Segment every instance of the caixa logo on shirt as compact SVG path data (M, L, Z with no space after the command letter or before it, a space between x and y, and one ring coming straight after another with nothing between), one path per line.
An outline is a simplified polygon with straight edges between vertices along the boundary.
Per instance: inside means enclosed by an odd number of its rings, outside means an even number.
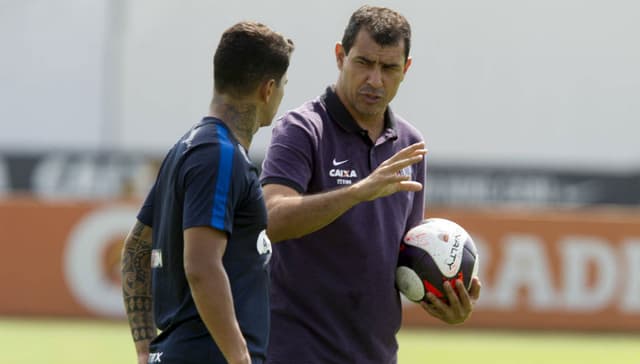
M355 169L348 169L344 167L340 168L334 168L340 166L341 166L349 161L348 159L338 161L335 157L332 161L332 167L329 171L329 177L336 178L336 185L349 185L353 183L352 179L358 178L358 175Z
M356 170L350 169L352 170L344 169L331 169L329 172L329 176L335 178L336 184L339 185L349 185L353 183L352 179L356 179L358 176Z

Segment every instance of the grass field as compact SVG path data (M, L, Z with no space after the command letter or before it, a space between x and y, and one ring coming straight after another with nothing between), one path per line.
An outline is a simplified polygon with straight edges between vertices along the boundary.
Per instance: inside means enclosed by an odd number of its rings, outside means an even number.
M460 328L443 330L416 330L404 329L399 336L399 364L429 364L433 363L462 364L608 364L640 364L640 335L608 335L477 331ZM54 320L31 320L0 318L0 363L5 364L106 364L135 363L134 349L125 322Z

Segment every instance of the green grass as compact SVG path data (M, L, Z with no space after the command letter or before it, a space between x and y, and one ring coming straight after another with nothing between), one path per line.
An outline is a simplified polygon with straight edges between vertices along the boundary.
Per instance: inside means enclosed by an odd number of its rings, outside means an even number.
M615 364L640 364L640 335L566 333L499 331L484 331L450 328L446 330L425 330L415 331L407 329L402 330L398 338L400 347L399 356L399 364L424 364L437 363L458 364Z
M482 331L455 328L443 330L421 330L403 329L399 336L400 351L399 364L430 364L434 363L461 364L596 364L605 363L609 364L640 363L640 335L590 334L573 334L490 331ZM135 363L135 354L126 324L122 322L69 320L0 319L0 363L7 364L87 364Z
M127 326L122 322L67 320L4 319L0 319L0 364L75 364L86 363L97 364L136 363L134 346L130 338Z

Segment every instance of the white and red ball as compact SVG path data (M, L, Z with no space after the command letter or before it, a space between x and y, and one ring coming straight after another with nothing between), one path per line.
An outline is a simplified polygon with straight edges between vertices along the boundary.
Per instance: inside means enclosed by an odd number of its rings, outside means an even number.
M478 252L470 235L459 225L452 221L441 218L429 218L408 231L401 244L396 272L396 284L399 290L409 299L415 302L426 301L426 293L431 292L446 302L446 296L443 285L445 281L450 281L454 288L456 280L462 280L466 289L470 289L472 277L476 276L478 272Z

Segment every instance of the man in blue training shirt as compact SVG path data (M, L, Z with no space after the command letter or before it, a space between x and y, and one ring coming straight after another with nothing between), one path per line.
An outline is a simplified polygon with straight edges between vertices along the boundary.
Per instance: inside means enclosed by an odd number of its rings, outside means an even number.
M282 100L293 43L262 24L251 22L241 22L224 31L214 57L214 90L209 115L192 127L170 150L162 163L158 176L137 217L137 221L126 239L122 258L123 297L138 357L138 363L187 364L217 363L260 364L265 361L269 331L269 279L268 264L271 254L271 245L266 235L267 213L256 169L246 153L258 127L269 126Z
M321 96L284 115L275 126L261 176L269 217L268 234L275 243L272 264L272 327L267 360L269 364L396 364L397 343L395 336L401 324L401 302L394 280L400 242L407 230L421 222L424 216L425 146L422 136L415 128L388 107L410 65L410 26L403 16L388 8L365 6L354 12L345 30L342 42L334 47L339 74L337 82ZM422 306L432 315L450 324L462 323L469 316L480 291L480 282L476 279L469 294L462 284L445 287L450 306L429 294L430 303Z

